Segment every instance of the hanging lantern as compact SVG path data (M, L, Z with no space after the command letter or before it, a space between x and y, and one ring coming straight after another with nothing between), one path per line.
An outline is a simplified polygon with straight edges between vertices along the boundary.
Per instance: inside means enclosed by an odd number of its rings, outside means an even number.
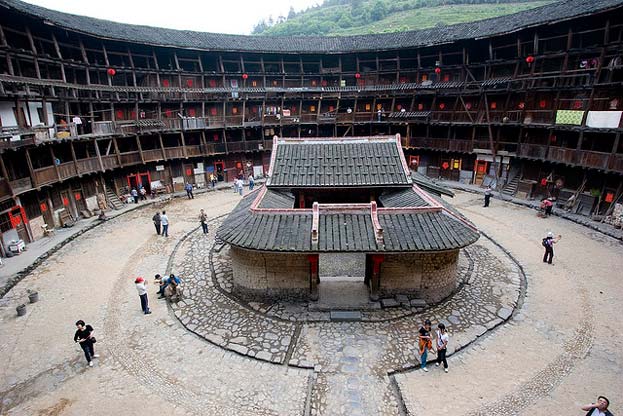
M444 108L445 110L445 105L444 103L440 103L439 105L439 109L443 110Z
M243 73L242 75L242 79L246 80L247 78L248 80L248 75L247 73Z
M168 79L164 79L163 81L162 79L162 86L166 88L167 87L169 87L170 83Z
M435 71L436 74L440 74L441 73L441 69L440 67L436 67L434 71Z
M193 80L191 79L187 79L186 82L187 87L191 88L193 85Z
M471 102L467 102L465 105L465 107L468 111L469 110L473 107L472 106Z
M115 76L116 74L116 70L114 68L111 68L107 69L107 74L110 76Z
M547 180L546 178L542 178L540 182L540 185L543 186L547 186Z
M525 102L519 102L518 107L518 108L523 110L525 107Z
M445 160L442 164L442 169L447 170L450 166L448 162L446 161Z
M530 55L526 57L525 60L528 65L532 64L535 60L534 56Z
M497 103L495 102L491 102L490 104L490 108L493 110L495 110L497 107Z
M424 109L424 105L420 103L419 103L417 107L418 109L418 111L422 111Z
M356 73L354 74L356 75L354 75L356 79L357 79L361 78L361 74L358 72Z
M542 108L546 108L547 104L547 101L545 100L541 100L539 103L539 107Z

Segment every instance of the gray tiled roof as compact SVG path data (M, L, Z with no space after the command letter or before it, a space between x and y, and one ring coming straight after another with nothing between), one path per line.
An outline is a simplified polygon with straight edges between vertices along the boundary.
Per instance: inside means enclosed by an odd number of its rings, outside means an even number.
M87 17L68 14L32 5L16 0L0 0L0 4L15 10L41 19L48 23L64 28L104 38L153 45L216 51L238 51L294 53L336 53L396 49L444 44L466 39L483 38L507 33L539 25L544 25L610 9L621 5L623 0L571 0L559 2L510 15L473 22L414 31L383 34L335 37L302 36L284 37L250 36L232 35L167 29L119 23Z
M259 208L273 208L290 209L294 208L295 197L292 193L284 191L280 191L269 189L264 196L259 204Z
M411 177L414 183L418 185L421 188L432 194L439 195L446 195L450 197L454 197L454 193L449 189L443 186L436 183L430 178L415 171L411 171Z
M383 207L421 207L430 205L426 201L411 188L395 191L386 191L378 197Z
M323 142L279 143L277 148L272 151L276 153L271 176L266 184L270 187L327 187L342 186L347 187L370 186L407 186L411 184L411 179L407 177L402 164L400 150L395 142L386 140L382 142L355 142L333 143Z
M313 248L311 242L312 215L309 211L300 213L253 213L248 209L254 199L252 195L245 198L218 230L219 237L230 244L247 249L284 252L388 252L411 251L432 251L449 250L464 247L476 241L479 237L478 232L468 227L458 219L449 215L443 211L435 212L379 214L379 221L383 229L384 241L381 245L376 241L371 216L367 213L322 213L319 217L318 237L318 248Z

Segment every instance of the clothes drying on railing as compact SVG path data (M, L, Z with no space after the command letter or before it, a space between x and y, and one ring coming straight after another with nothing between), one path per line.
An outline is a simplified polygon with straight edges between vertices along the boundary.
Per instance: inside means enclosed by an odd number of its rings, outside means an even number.
M588 114L586 124L587 127L598 128L618 128L620 123L623 112L621 111L589 111Z
M557 110L556 115L556 124L573 125L582 125L583 118L584 114L584 111L578 110Z

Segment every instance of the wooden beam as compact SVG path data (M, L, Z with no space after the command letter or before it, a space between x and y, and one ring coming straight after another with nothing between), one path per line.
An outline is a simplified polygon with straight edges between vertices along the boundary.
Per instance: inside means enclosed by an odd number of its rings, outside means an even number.
M37 184L35 179L36 179L33 166L32 161L30 154L30 150L31 149L27 148L25 150L25 154L28 168L32 183L37 188L39 188L38 184ZM53 158L53 162L54 164L54 160Z
M93 140L93 143L95 147L95 151L97 156L101 171L104 172L105 170L99 147L98 141L97 140Z
M56 162L57 159L53 151L53 146L48 146L49 150L53 163L54 168L57 175L58 181L62 181L62 180L58 166L58 165Z
M142 164L145 164L145 160L142 148L140 141L140 137L137 135L135 135L135 138Z
M75 152L73 141L69 141L72 158L74 163L75 170L78 177L81 177L82 176L79 170L77 162L77 158Z

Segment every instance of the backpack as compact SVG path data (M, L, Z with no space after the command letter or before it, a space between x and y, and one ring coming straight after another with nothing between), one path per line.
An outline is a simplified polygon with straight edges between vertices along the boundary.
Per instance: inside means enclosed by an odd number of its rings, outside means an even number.
M543 238L542 242L542 246L547 248L550 245L548 241L547 242L548 238L547 237L545 238Z

